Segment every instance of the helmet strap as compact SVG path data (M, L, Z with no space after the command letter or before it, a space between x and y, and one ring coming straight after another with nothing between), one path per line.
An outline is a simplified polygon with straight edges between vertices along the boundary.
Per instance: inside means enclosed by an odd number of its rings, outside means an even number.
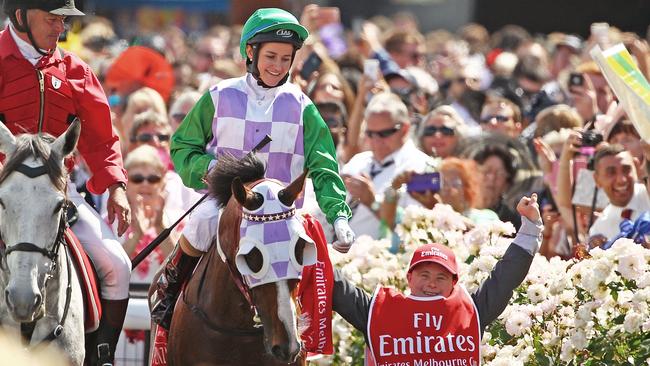
M277 85L273 86L269 86L263 82L260 76L260 72L258 66L259 51L260 47L260 43L256 43L254 44L250 44L252 48L252 60L247 58L246 62L247 70L257 81L258 85L264 88L268 89L280 86L286 83L289 77L290 72L288 71L286 75L279 81ZM289 71L291 67L295 58L296 49L297 48L293 47L291 62L289 69Z

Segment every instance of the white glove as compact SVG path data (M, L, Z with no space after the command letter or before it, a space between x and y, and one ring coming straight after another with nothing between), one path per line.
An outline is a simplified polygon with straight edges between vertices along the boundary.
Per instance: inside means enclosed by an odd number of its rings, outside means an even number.
M348 223L348 219L344 217L340 217L335 220L334 224L334 228L337 239L332 245L334 249L342 253L347 253L352 245L355 239L355 235Z

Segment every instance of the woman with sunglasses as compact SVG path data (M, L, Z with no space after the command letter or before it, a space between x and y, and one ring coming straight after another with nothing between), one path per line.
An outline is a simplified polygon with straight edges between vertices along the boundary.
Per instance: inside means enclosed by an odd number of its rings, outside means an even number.
M163 176L165 181L165 190L168 196L167 206L174 209L182 212L188 209L200 198L200 194L184 185L180 177L174 170L170 155L170 141L172 129L166 115L161 114L153 110L148 110L135 116L129 136L130 142L129 148L131 152L142 146L150 146L155 148L162 163L167 169Z
M457 112L451 106L443 105L435 109L428 114L420 125L418 133L420 147L422 151L429 155L444 158L456 155L458 143L466 133L466 128L465 123Z
M149 145L155 148L167 151L169 154L169 142L171 135L171 127L165 115L150 109L135 116L129 135L130 144L129 148L131 151L143 145Z
M167 168L160 158L156 149L147 145L142 145L129 153L125 161L125 167L129 179L126 191L127 196L132 212L132 224L125 234L123 246L129 256L133 257L162 232L170 220L180 216L183 212L169 212L170 208L166 205L168 195L165 190L165 176ZM133 271L130 282L139 283L150 283L163 261L171 251L180 234L178 226L164 242Z
M246 61L247 73L241 77L223 80L209 90L195 105L172 136L171 153L175 168L188 188L202 189L206 188L203 178L212 166L218 164L218 157L227 153L241 158L269 134L273 140L257 154L266 164L266 177L288 184L302 174L304 170L308 169L319 206L334 227L337 239L333 244L334 248L347 253L356 236L347 222L352 213L345 201L346 189L339 174L335 150L329 130L315 106L297 85L288 82L289 73L297 51L301 48L309 33L292 14L278 8L263 8L255 11L243 26L240 42L240 54ZM218 229L219 213L213 200L206 200L192 212L189 221L160 278L158 290L152 302L152 320L168 330L174 305L181 287L192 272L200 256L208 250Z

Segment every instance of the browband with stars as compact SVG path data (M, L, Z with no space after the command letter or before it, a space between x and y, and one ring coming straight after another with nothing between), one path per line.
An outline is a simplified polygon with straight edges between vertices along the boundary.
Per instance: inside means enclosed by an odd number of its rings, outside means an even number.
M296 208L292 208L285 212L273 214L265 214L259 215L242 212L242 216L245 220L257 222L266 222L284 220L289 218L295 215Z

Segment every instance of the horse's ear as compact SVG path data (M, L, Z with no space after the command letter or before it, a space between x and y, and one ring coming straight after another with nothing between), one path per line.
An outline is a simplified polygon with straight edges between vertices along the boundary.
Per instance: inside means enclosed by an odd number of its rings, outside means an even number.
M250 211L254 211L261 207L263 203L264 199L262 195L258 192L254 192L244 186L239 177L235 177L231 184L231 189L233 195L240 205Z
M303 189L305 180L309 170L305 170L300 176L293 181L290 185L283 189L278 193L278 197L282 204L288 207L289 206L293 205L294 202Z
M79 119L75 118L65 133L59 136L52 144L52 150L57 151L61 157L65 157L73 152L77 144L79 137L81 128Z
M4 121L0 121L0 151L6 155L12 154L16 148L16 140L14 136L9 129L5 126Z

